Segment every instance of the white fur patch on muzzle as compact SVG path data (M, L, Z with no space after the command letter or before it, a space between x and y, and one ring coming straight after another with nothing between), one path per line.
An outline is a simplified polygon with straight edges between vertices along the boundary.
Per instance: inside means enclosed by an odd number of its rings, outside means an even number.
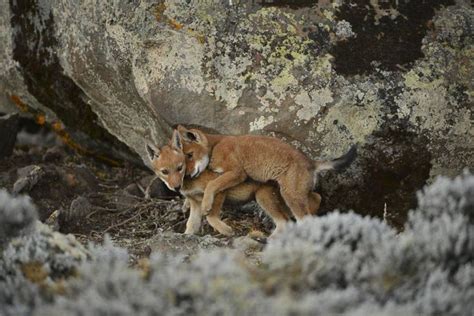
M209 163L209 156L207 155L197 162L196 163L195 167L192 174L191 175L192 178L199 176L207 167Z

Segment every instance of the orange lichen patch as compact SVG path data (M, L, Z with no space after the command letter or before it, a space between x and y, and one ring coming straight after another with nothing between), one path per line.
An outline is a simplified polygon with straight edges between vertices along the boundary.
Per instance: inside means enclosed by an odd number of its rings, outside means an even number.
M197 35L196 37L200 43L200 44L204 44L205 43L205 39L204 35Z
M139 271L140 269L140 274L143 279L148 280L151 274L151 269L149 260L146 258L142 258L138 260L137 267Z
M175 20L171 19L170 18L169 22L168 22L171 27L177 30L179 30L183 28L183 25Z
M36 123L40 125L44 125L46 123L46 119L45 115L41 114L37 115L35 119Z
M62 123L58 121L55 121L51 123L51 127L55 132L59 132L64 130L63 124Z
M184 26L176 20L168 18L164 13L166 9L166 7L165 3L161 2L162 3L157 4L154 9L154 15L157 21L166 23L171 27L176 30L181 30Z
M52 127L54 131L58 131L63 130L63 128L61 122L56 122L58 121L54 122L51 124L51 128Z
M164 15L164 11L166 10L166 6L164 2L157 4L154 10L154 14L157 21L160 22L163 18L164 16L166 20L166 17Z
M64 143L75 150L81 154L91 156L103 161L113 166L118 166L122 165L119 162L104 156L104 155L97 154L93 152L88 150L75 142L70 135L64 128L62 123L58 122L53 122L51 126L56 133L62 141Z
M83 147L75 142L70 135L65 129L62 123L58 121L54 121L50 125L52 129L58 136L62 141L65 144L75 150L81 154L90 156L103 161L113 166L120 166L120 163L103 155L97 154ZM23 112L32 114L35 120L39 125L43 125L47 123L45 114L38 110L30 108L27 104L22 101L17 95L11 95L10 98L15 105Z
M22 101L17 95L11 95L10 98L13 103L18 107L21 112L28 112L28 106L23 102Z
M37 261L33 261L33 262L26 263L21 266L21 270L24 276L30 281L38 284L42 282L47 278L48 274L46 270L44 268L43 263Z
M50 284L48 288L47 288L51 293L59 295L65 295L67 294L67 290L66 286L65 281L64 279L59 279L59 280Z
M200 44L204 44L205 42L205 36L199 33L192 29L187 29L188 33L189 33L197 39Z

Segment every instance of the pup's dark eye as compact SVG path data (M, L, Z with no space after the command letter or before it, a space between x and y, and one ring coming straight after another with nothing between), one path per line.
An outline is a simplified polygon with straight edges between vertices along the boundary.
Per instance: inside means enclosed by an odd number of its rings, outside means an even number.
M177 169L178 172L181 172L183 168L183 165L180 165Z
M192 151L191 153L187 153L186 156L187 159L192 160L193 156L193 155Z
M167 175L168 175L169 171L165 169L162 169L161 172L162 174Z

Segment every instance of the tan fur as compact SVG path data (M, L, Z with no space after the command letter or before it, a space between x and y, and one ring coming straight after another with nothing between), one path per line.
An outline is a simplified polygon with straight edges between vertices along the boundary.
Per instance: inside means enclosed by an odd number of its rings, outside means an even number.
M252 181L246 181L228 190L224 190L216 194L209 212L203 212L201 206L203 195L209 183L219 177L219 174L208 170L203 170L197 178L184 178L181 186L180 191L186 198L183 208L186 208L189 204L190 214L186 226L185 234L195 234L200 229L202 217L205 215L207 220L211 226L223 235L232 235L232 229L220 219L220 213L225 200L237 203L244 203L255 199L257 202L275 222L276 228L273 234L277 233L283 229L288 219L288 210L280 195L277 187L271 184L263 184ZM160 154L152 159L152 164L154 169L158 176L160 176L159 171L164 167L171 170L176 170L176 166L186 163L186 174L192 174L196 166L196 163L202 160L204 156L208 155L207 147L191 144L186 147L186 151L177 150L181 155L177 158L175 154L176 149L181 148L181 144L175 142L175 146L170 150L170 145L165 146L158 150ZM321 197L316 193L311 193L311 200L312 208L315 212L319 207ZM178 178L177 174L172 176ZM215 140L210 136L211 141Z
M259 182L276 181L280 188L280 193L285 202L298 221L306 215L316 213L319 203L311 203L315 200L320 200L320 196L316 197L312 190L314 186L314 173L323 162L313 162L298 150L278 139L270 137L253 135L229 136L206 134L196 129L189 130L179 125L178 129L184 140L183 147L184 152L196 151L199 146L201 152L212 153L209 165L210 170L219 171L220 176L208 182L202 200L201 211L207 212L212 206L216 194L234 187L240 184L248 178Z
M273 235L283 230L285 225L288 220L288 210L276 187L270 184L263 184L252 181L246 181L234 187L217 194L211 209L207 215L207 219L210 225L222 234L227 235L232 235L232 229L220 219L220 213L224 200L240 204L255 200L272 219L276 225ZM220 175L209 170L205 170L199 177L193 179L185 178L181 192L186 198L190 200L191 210L190 221L188 221L186 232L191 234L196 233L196 227L201 226L193 223L197 217L194 213L200 212L201 216L205 214L201 209L201 204L204 192L209 182L217 178ZM319 194L313 192L311 203L316 211L319 207L321 199Z

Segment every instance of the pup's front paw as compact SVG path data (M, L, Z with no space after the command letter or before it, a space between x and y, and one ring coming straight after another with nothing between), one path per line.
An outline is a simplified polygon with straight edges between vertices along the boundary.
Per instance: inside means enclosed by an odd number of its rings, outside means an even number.
M199 232L200 227L199 223L187 223L185 232L183 233L187 235L192 235L197 234L198 230Z
M184 233L184 234L188 235L192 235L196 234L200 230L201 222L201 218L199 217L193 217L191 216L188 220L186 224L186 229Z
M189 200L185 200L183 203L182 207L181 209L182 213L187 214L190 209L190 205L188 201Z
M203 215L207 216L209 213L212 207L213 202L213 198L212 195L204 195L204 196L201 203L201 210Z

